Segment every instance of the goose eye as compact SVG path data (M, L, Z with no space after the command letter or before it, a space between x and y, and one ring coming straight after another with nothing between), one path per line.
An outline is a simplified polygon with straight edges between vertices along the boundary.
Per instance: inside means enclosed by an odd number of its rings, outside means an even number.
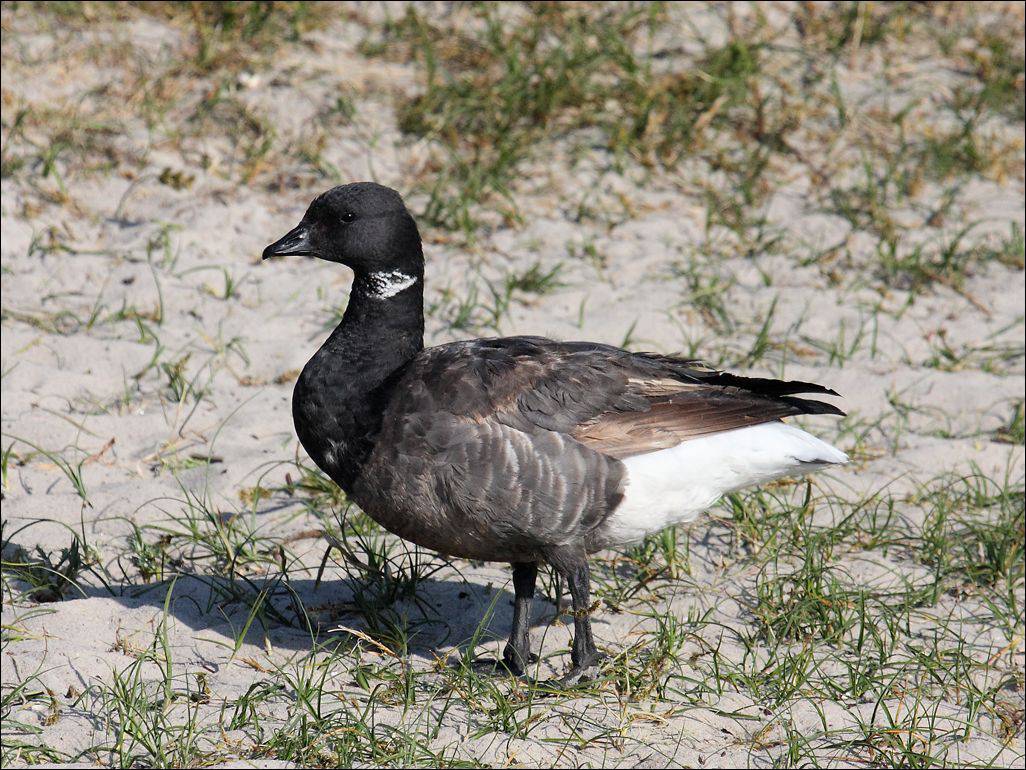
M341 215L342 221L347 222L351 222L356 219L356 215L351 212L347 212Z

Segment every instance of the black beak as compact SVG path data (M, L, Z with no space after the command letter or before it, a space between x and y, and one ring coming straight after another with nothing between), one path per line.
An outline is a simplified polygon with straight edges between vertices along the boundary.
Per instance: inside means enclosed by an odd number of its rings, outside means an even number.
M308 227L302 223L277 241L266 247L262 254L262 259L278 256L315 256L311 248Z

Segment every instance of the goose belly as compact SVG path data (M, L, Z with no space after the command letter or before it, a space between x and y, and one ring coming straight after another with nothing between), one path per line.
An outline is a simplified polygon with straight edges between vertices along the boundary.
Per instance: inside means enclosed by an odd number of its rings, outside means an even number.
M829 465L847 463L848 456L829 444L796 427L779 422L771 422L692 439L664 450L628 457L622 460L627 469L627 480L623 500L605 522L599 539L604 547L634 543L671 525L692 521L723 494L784 476L804 474Z

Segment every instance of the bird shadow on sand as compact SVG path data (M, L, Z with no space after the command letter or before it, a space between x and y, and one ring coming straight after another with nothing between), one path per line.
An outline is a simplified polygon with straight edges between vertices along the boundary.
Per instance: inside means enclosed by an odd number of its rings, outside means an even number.
M402 657L411 656L433 661L446 654L463 656L486 645L481 658L492 656L509 634L512 621L513 592L504 587L469 580L451 570L443 577L426 577L407 584L326 577L319 582L311 578L293 579L281 574L257 578L224 578L205 575L182 575L161 582L82 587L80 598L103 598L115 600L130 610L151 606L157 614L166 613L195 637L216 640L230 648L244 643L300 651L357 643ZM538 595L531 618L532 627L549 626L557 614L551 602Z

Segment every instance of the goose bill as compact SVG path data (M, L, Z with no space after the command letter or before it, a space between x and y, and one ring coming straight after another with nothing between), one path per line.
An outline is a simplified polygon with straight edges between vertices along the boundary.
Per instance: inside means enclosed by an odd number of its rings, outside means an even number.
M262 259L279 256L314 256L310 242L309 232L306 226L301 224L276 241L265 248L262 254Z

